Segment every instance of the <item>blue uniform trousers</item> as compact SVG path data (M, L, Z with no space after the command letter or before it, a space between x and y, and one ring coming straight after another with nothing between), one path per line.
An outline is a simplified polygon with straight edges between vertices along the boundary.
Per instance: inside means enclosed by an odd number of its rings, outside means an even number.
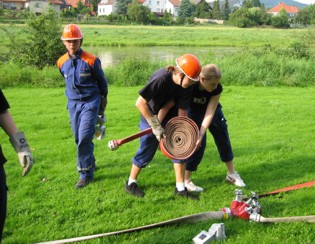
M140 137L140 146L135 156L133 157L132 162L135 165L140 168L145 168L150 162L153 158L159 145L159 143L156 137L153 133ZM169 112L164 119L162 123L163 128L169 120L174 117L177 116L177 110L178 109L174 108L169 111ZM151 127L143 116L141 116L139 126L139 128L141 131ZM184 163L184 162L174 159L171 161L174 163Z
M99 108L100 101L100 97L96 97L86 102L75 101L71 100L68 101L68 109L70 117L71 125L76 145L77 145L77 168L81 179L85 179L87 177L91 177L93 178L95 166L94 147L93 141L95 130L95 126Z
M216 110L212 121L210 127L209 125L209 130L212 135L220 156L221 162L225 162L233 160L234 156L229 136L227 123L220 105L218 105ZM186 162L186 169L190 171L196 171L203 157L206 146L206 134L205 134L202 141L201 146ZM200 113L200 111L196 111L196 112L188 110L189 117L195 121L199 128L200 128L204 117L204 113Z

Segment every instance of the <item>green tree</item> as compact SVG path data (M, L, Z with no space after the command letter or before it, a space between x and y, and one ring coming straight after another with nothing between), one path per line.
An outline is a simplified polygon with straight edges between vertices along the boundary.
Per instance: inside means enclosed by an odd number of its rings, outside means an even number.
M272 27L273 26L277 28L288 28L290 27L289 22L289 21L286 11L283 9L282 8L279 14L280 15L273 16L271 20Z
M247 8L248 8L248 9L253 7L253 5L252 0L247 0L243 2L242 7Z
M98 4L99 4L101 0L91 0L92 8L92 9L96 14L98 10Z
M128 4L129 4L133 1L131 0L117 0L116 3L116 13L122 15L127 15L128 8Z
M80 0L78 3L76 10L77 13L83 15L91 14L90 13L91 11L89 7L85 6L82 1L83 0Z
M221 1L217 0L214 3L212 13L213 18L216 19L220 19L218 20L222 19L222 16L220 6L220 2Z
M204 0L203 0L199 2L200 3L195 6L194 16L198 18L204 18L206 19L211 18L211 11L210 13L211 8L209 4Z
M261 2L258 0L251 0L253 7L261 7Z
M141 4L139 4L138 0L132 0L132 3L128 4L127 15L130 20L135 22L138 23L148 23L149 21L150 14L150 10L148 7L144 6Z
M248 16L250 20L256 23L256 25L262 25L264 24L269 25L271 22L271 18L270 14L267 13L266 10L263 9L259 7L255 7L248 9L249 13L249 15Z
M181 18L188 18L192 16L194 9L193 5L192 4L189 0L182 0L179 8L178 16Z
M41 69L46 66L55 65L57 60L65 51L62 41L60 40L61 32L61 24L57 14L54 10L50 9L47 13L38 16L34 15L31 15L29 20L27 23L27 28L25 31L27 36L26 40L22 40L15 36L9 33L7 33L11 41L9 48L9 55L11 61L18 64L23 65L28 65L35 66Z
M299 10L299 11L295 19L295 22L303 25L309 25L311 22L311 15L309 9L310 8L306 8Z
M306 7L300 10L295 20L297 24L298 23L305 25L315 24L315 4L312 4L308 7Z
M257 25L250 17L251 16L250 13L249 9L242 7L230 15L229 22L232 25L239 26L237 27L244 28L249 27Z
M223 20L228 20L229 18L229 16L231 12L229 4L229 1L227 0L225 0L223 12Z

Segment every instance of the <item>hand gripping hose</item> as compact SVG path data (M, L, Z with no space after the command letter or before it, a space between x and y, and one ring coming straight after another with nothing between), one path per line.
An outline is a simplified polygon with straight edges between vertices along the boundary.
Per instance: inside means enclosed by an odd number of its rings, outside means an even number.
M168 157L172 159L184 160L188 158L195 152L196 148L196 142L199 137L199 129L195 122L187 117L181 116L177 116L168 121L164 129L165 129L166 138L162 138L160 142L160 147L163 154Z

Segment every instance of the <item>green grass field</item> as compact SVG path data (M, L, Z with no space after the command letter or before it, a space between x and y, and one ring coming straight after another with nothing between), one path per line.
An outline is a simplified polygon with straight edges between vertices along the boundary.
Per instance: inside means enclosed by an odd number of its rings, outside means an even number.
M175 179L172 164L161 152L157 152L155 158L141 174L138 182L147 194L142 200L126 194L123 188L131 166L131 159L138 148L138 139L124 145L116 151L111 151L106 147L109 140L121 138L137 132L139 113L134 105L139 87L120 87L110 86L107 111L107 137L101 141L95 141L95 154L98 168L95 174L95 181L84 189L77 190L73 187L77 180L75 146L70 127L63 88L7 88L3 90L11 105L10 111L20 129L26 134L36 162L30 174L23 178L16 154L3 131L0 132L0 143L8 160L5 165L9 190L8 197L8 214L4 232L3 244L16 243L35 243L121 230L206 211L216 211L224 207L228 207L233 199L235 187L224 182L226 171L225 167L220 161L213 141L209 135L207 149L199 170L192 176L195 182L205 188L198 202L185 199L174 199L173 194ZM315 115L314 98L315 88L267 87L253 87L225 86L221 101L228 124L235 157L236 168L247 184L244 193L248 195L252 191L263 193L284 187L314 180ZM224 221L226 232L226 243L315 243L314 223L287 223L269 224L255 223L235 218ZM191 243L192 238L202 230L208 230L210 226L222 220L177 225L91 240L84 243ZM312 187L261 199L263 217L276 217L314 215L314 201L315 187Z
M185 46L236 47L260 47L269 44L276 47L282 47L298 41L302 38L309 38L313 36L313 29L291 29L285 30L281 29L261 28L246 28L246 29L228 26L217 26L213 25L209 26L129 26L95 25L79 24L84 34L84 45L89 46ZM0 45L3 46L9 43L10 41L1 29L8 29L16 35L22 37L26 37L25 29L25 25L16 25L0 24ZM62 28L59 32L61 36Z

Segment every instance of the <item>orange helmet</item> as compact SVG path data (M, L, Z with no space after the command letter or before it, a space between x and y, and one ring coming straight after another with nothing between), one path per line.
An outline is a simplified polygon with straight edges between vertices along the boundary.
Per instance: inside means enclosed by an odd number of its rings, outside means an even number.
M200 63L197 57L191 54L186 54L176 59L176 61L177 67L190 79L196 81L198 81L198 78L202 68Z
M83 39L83 35L81 29L75 24L70 24L66 26L65 27L62 34L61 40L74 40Z

